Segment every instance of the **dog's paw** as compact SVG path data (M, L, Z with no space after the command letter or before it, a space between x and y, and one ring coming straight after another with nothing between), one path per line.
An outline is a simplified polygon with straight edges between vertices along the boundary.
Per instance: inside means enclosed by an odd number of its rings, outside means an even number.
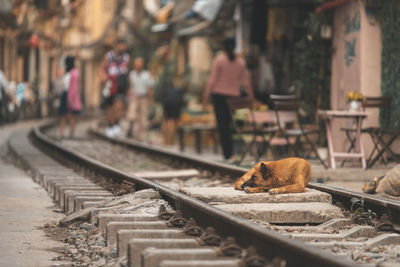
M279 193L278 189L274 188L275 189L271 189L268 191L270 195L275 195Z
M243 190L247 193L251 193L250 187L244 187L244 189Z

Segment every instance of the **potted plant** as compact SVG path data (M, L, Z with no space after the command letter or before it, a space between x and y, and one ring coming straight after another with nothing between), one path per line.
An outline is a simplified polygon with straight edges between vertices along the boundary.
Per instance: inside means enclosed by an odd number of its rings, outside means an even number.
M360 103L365 100L365 97L360 93L356 91L350 91L346 93L347 102L348 100L349 104L349 111L359 111L360 107Z

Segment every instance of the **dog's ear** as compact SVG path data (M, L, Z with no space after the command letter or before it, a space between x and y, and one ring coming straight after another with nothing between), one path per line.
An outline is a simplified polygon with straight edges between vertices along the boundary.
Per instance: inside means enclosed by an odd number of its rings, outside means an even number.
M266 179L272 175L270 174L272 174L270 169L267 166L267 165L262 162L260 165L260 172L262 175L263 179Z

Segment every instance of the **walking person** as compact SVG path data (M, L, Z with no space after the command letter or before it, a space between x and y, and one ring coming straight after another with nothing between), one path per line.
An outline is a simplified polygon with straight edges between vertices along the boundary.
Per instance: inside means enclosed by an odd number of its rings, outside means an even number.
M113 49L107 52L104 58L101 69L101 75L104 86L102 94L105 99L104 105L106 110L106 118L108 125L106 132L106 136L114 136L120 134L121 128L120 130L119 121L122 116L126 92L129 87L128 77L129 57L128 53L126 53L127 45L125 40L119 39Z
M58 115L57 114L57 110L60 104L59 101L60 101L60 97L63 91L63 82L64 72L63 68L59 67L56 71L56 76L52 83L51 90L49 94L50 101L49 106L49 112L50 116Z
M133 67L134 69L129 73L130 89L128 94L129 98L129 102L127 114L127 119L129 122L129 127L127 137L133 137L139 140L143 140L146 131L148 126L148 110L150 103L152 103L154 99L153 87L154 85L153 79L149 71L144 69L144 61L142 57L137 57L134 61ZM135 127L137 129L135 132Z
M61 93L59 111L60 115L59 136L61 139L64 135L64 130L66 122L68 121L70 130L69 134L71 138L74 136L76 124L76 115L80 114L82 107L80 95L79 80L79 73L75 66L75 58L71 56L67 56L65 60L65 72L63 80L63 92Z
M223 45L224 51L215 58L206 89L203 96L203 105L204 109L208 105L209 97L211 96L213 105L220 139L225 159L230 160L233 155L233 145L231 124L232 120L229 107L227 103L227 99L240 97L241 95L240 87L244 85L248 97L254 99L252 90L249 79L245 61L240 57L236 56L234 51L236 44L234 38L229 37L224 39Z
M175 78L173 83L168 81L166 85L166 90L164 90L162 103L163 105L164 121L162 127L163 141L165 145L173 145L177 127L177 122L180 116L181 110L183 103L183 92L181 88L182 84L179 78Z

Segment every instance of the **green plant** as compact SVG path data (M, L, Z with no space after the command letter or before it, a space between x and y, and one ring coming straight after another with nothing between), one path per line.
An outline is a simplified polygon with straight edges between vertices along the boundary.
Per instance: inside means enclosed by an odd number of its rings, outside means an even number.
M331 68L330 64L331 60L331 41L321 38L321 25L331 25L332 15L329 13L325 13L321 15L310 13L305 21L303 25L305 32L300 40L296 42L295 46L294 61L295 79L299 80L302 84L301 98L304 100L302 105L304 110L307 112L309 122L315 121L317 117L317 109L329 109L330 97L330 78Z
M393 129L399 129L400 125L400 78L399 80L400 66L399 62L400 60L400 14L399 6L400 2L397 0L385 0L383 4L374 7L376 12L380 18L382 31L382 46L381 69L381 77L382 81L381 86L381 91L382 95L391 97L391 106L390 111L385 111L381 110L380 117L381 125L388 126Z

